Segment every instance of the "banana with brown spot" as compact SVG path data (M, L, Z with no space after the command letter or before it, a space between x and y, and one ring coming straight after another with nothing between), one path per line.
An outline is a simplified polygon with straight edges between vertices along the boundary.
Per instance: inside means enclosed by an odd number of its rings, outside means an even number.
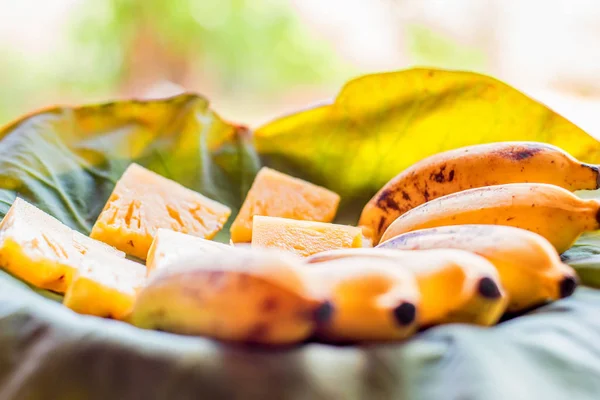
M151 329L158 329L176 333L205 336L221 340L269 345L280 345L296 343L304 340L313 334L316 324L330 317L329 303L324 304L310 297L304 279L298 271L303 266L300 260L288 254L273 251L240 249L236 247L225 252L207 253L201 257L190 256L181 258L179 266L156 271L150 283L138 294L130 320L135 326Z
M561 253L567 250L583 232L596 230L600 228L599 220L600 202L592 199L585 200L564 189L554 185L533 183L523 183L492 186L472 189L442 197L423 204L397 218L388 228L382 237L382 242L404 233L421 229L453 225L476 224L504 225L521 228L537 233L545 238Z
M599 167L580 162L558 147L536 142L501 142L466 147L437 154L422 160L402 172L386 184L369 202L364 208L359 222L366 234L372 236L376 245L388 226L398 217L410 210L428 201L450 194L473 188L512 183L543 183L556 185L571 191L580 190L593 190L599 187Z

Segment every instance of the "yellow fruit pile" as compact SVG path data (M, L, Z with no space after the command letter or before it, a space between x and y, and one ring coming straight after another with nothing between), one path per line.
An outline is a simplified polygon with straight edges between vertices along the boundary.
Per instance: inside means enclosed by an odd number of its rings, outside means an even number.
M598 167L581 163L557 147L531 142L504 142L467 147L435 155L418 162L389 181L364 207L358 226L332 224L341 198L332 191L267 168L260 170L231 228L231 245L209 241L223 228L231 209L133 163L122 176L87 238L21 199L16 200L0 225L0 266L34 286L65 293L64 304L76 312L128 321L139 327L212 337L221 340L266 344L293 344L312 337L331 342L387 341L407 338L421 328L452 322L487 326L495 324L506 311L517 312L571 295L577 286L577 275L559 257L583 232L600 229L600 201L579 199L570 191L598 189L600 180ZM126 258L125 253L145 261L145 265Z

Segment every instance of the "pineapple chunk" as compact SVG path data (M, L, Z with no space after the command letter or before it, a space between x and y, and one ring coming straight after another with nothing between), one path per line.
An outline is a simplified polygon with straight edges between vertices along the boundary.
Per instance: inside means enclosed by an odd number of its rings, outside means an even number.
M80 233L76 231L73 231L73 238L74 244L77 249L81 254L85 255L91 251L95 251L106 252L117 256L123 258L127 257L126 256L125 252L119 250L105 243L91 238Z
M118 182L93 228L90 237L100 240L141 259L145 259L158 228L165 228L208 239L214 237L222 228L231 213L229 208L181 185L144 168L136 164L131 164Z
M156 270L166 268L177 265L178 261L189 256L196 256L200 257L207 252L230 250L231 246L190 235L162 228L157 230L156 235L148 253L146 263L147 269L149 274Z
M340 196L332 191L303 180L287 175L269 168L263 167L257 175L239 212L230 229L232 242L250 242L252 238L253 219L255 215L279 217L302 220L325 222L330 222L334 219L340 200Z
M122 320L126 318L132 309L138 290L144 286L146 277L146 270L145 266L136 262L122 258L114 254L100 253L96 251L92 251L84 256L79 270L74 276L64 298L63 304L74 311L79 313Z
M68 286L81 261L83 254L94 248L101 252L111 252L118 254L117 250L84 236L63 224L58 220L20 198L16 198L14 202L0 224L0 266L14 275L31 284L38 287L64 293Z
M253 224L252 247L270 247L283 249L305 257L323 251L344 248L353 248L365 246L361 228L350 226L310 221L302 221L273 217L255 216Z

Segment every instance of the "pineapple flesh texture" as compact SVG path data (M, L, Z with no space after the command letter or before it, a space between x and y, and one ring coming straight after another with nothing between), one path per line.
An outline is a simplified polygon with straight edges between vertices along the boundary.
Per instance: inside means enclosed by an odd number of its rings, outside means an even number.
M255 216L253 222L252 247L277 248L305 257L324 251L345 248L366 247L364 241L361 228L351 226L310 221L302 221L275 217Z
M63 304L77 313L121 320L126 319L132 308L138 291L144 286L146 278L146 267L136 262L108 253L102 253L92 250L86 254L65 295Z
M181 260L196 256L200 257L204 254L208 252L231 250L231 246L225 244L204 239L194 236L162 228L159 228L147 256L146 264L149 275L156 270L177 266Z
M93 228L90 236L138 258L145 260L149 249L158 229L164 228L208 239L214 237L222 228L232 211L225 206L164 177L135 164L131 164L118 182Z
M278 217L300 220L324 222L331 222L335 217L340 200L339 195L327 189L269 168L263 167L257 175L236 218L230 227L231 240L236 243L249 243L252 239L253 217L256 215Z
M60 221L20 198L16 198L13 204L0 224L0 266L7 271L32 285L41 288L64 293L68 287L81 262L83 255L92 248L102 252L111 252L118 256L124 254L109 246L86 237L63 224Z

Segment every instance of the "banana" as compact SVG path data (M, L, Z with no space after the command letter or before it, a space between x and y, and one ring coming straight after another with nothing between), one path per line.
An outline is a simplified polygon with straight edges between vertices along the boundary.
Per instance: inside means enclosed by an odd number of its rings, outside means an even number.
M596 189L600 187L599 167L580 162L558 147L536 142L501 142L466 147L437 154L422 160L402 172L386 184L368 203L363 209L359 223L367 236L371 236L375 245L389 225L398 217L410 210L428 201L450 194L473 188L512 183L544 183L556 185L571 191Z
M566 251L583 232L595 230L600 227L599 220L600 202L592 199L588 200L581 199L565 189L553 185L533 183L522 183L492 186L472 189L442 197L428 202L400 216L387 228L382 237L381 243L404 233L421 229L452 225L477 224L506 225L525 229L539 234L548 240L559 253Z
M466 251L449 249L408 251L360 248L327 251L313 255L306 260L310 264L326 263L331 261L351 258L378 260L382 263L386 260L392 261L396 268L408 270L415 274L421 297L417 323L422 327L455 322L468 323L486 326L495 324L504 312L507 304L507 297L501 285L498 273L493 265L483 257Z
M414 231L400 235L379 244L377 248L385 249L416 250L446 248L468 250L486 258L497 268L503 286L506 290L509 298L508 311L515 312L571 295L577 286L577 275L571 267L561 262L560 257L552 245L540 235L518 228L496 225L461 225L425 229Z
M332 317L325 323L318 324L316 333L318 338L330 342L392 341L407 338L416 331L420 297L420 293L414 275L407 270L398 268L392 260L364 257L357 257L327 261L316 264L303 270L314 297L328 299L334 311Z
M180 257L180 266L157 270L146 287L138 294L130 319L131 323L141 328L158 329L176 333L206 336L221 340L270 345L280 345L300 342L313 334L317 323L326 321L331 315L331 304L321 302L309 296L304 277L298 272L303 266L301 261L290 255L277 252L233 248L225 252L206 253L201 257L190 255Z

